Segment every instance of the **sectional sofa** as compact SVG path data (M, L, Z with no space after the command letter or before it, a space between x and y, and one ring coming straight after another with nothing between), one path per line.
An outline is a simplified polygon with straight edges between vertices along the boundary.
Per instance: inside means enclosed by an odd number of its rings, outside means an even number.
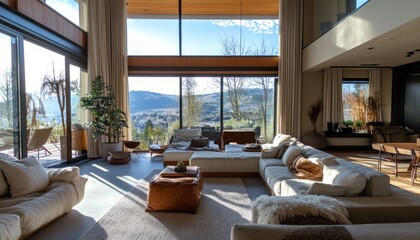
M69 167L61 169L53 169L46 171L38 161L34 157L18 160L11 156L0 154L0 239L5 239L9 240L25 238L40 228L57 218L67 213L78 203L83 199L85 186L87 179L80 176L78 167Z
M370 168L345 160L303 144L287 136L282 136L283 140L279 144L269 146L261 156L270 156L259 158L258 172L274 196L291 196L313 194L330 196L345 204L349 214L349 219L353 225L340 226L341 231L345 232L350 237L345 239L394 239L402 237L413 238L418 237L416 230L420 225L420 197L408 191L400 189L390 184L389 176ZM319 236L323 236L334 231L329 227L323 226L269 225L251 223L247 224L236 224L232 229L231 240L238 240L257 239L271 239L274 235L279 239L288 239L291 235L295 237L299 234L312 231ZM315 180L298 178L291 170L299 158L303 158L311 163L323 165L323 175L321 179Z

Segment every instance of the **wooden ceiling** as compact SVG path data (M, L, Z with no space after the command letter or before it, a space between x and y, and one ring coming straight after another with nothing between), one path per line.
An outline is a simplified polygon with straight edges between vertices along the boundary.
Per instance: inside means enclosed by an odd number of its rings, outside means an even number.
M221 18L240 16L241 14L244 18L249 17L267 18L278 17L279 13L279 0L182 0L182 11L183 17L192 18L204 18L217 16ZM178 0L127 0L127 11L129 16L146 17L150 17L154 15L158 16L177 17L178 15Z

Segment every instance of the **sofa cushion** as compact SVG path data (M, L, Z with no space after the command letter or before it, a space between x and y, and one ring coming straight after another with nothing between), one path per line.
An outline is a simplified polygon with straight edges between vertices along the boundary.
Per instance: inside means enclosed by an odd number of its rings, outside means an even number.
M351 169L345 168L339 165L324 165L323 172L323 178L322 182L328 184L336 186L342 186L347 188L346 196L358 196L362 192L366 185L366 180L364 175L355 171Z
M307 192L307 194L316 195L322 195L334 197L341 196L345 196L347 191L347 188L343 186L335 186L330 184L326 184L321 182L314 182Z
M20 221L20 217L16 215L12 214L0 214L0 239L5 240L12 240L19 239L21 235Z
M265 168L269 166L283 166L284 168L284 164L282 160L277 158L260 158L259 161L259 172L262 178L265 179Z
M302 154L302 148L298 146L291 146L289 147L288 147L284 154L282 158L284 165L290 168L292 167L294 160Z
M281 182L288 179L293 179L297 177L286 167L278 166L270 166L265 168L265 178L266 182L269 186L275 195L280 195L281 193Z
M9 186L3 173L0 166L0 198L3 197L7 196L9 193ZM13 156L4 153L0 153L0 160L9 161L17 161L18 159Z
M267 149L263 149L263 151L261 153L261 158L278 158L279 154L279 153L282 149L282 148L286 146L286 144L282 143L281 144L272 146Z
M281 196L290 196L303 195L307 194L308 191L312 185L315 181L307 179L288 179L281 182Z
M39 192L44 190L47 186L49 182L48 175L47 173L39 161L34 157L30 157L17 161L8 161L0 160L0 167L4 174L9 185L10 193L14 197L23 195L34 192Z

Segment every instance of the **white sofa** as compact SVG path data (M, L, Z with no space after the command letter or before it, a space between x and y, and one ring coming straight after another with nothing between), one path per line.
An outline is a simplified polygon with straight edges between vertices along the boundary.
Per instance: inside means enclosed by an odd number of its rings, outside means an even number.
M79 169L76 167L69 167L61 169L54 169L46 171L43 168L35 158L16 160L12 158L5 160L4 155L0 155L0 239L17 239L26 237L55 219L69 212L72 208L83 199L85 186L87 179L79 175ZM19 169L10 171L10 167Z

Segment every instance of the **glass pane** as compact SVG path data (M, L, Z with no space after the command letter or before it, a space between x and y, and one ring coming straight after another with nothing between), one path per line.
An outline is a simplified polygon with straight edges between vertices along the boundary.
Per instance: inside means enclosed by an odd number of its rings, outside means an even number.
M231 20L221 19L211 19L207 20L195 19L182 19L182 55L226 55L230 56L257 55L278 55L279 35L279 21L266 19L264 20L245 20L235 19Z
M128 55L179 55L179 39L178 35L179 29L179 24L177 19L127 19L127 41Z
M163 145L167 144L174 130L180 128L179 119L179 77L129 77L129 95L131 118L133 140L140 140L140 149L146 149L151 144L159 144Z
M344 120L350 120L353 122L352 127L356 127L359 130L364 130L365 125L367 121L368 113L368 108L369 86L369 82L353 83L355 82L347 83L343 82L342 87L343 109Z
M47 159L66 159L65 142L66 125L65 116L65 96L63 92L66 86L65 81L65 73L64 56L24 40L25 58L25 81L27 105L27 125L31 130L31 134L28 145L28 153L37 157ZM52 128L50 133L37 129ZM35 135L37 137L31 138Z
M256 135L259 136L260 140L268 142L272 140L274 133L274 78L266 77L253 78L233 77L223 78L223 92L224 98L223 113L224 129L236 129L256 131Z
M1 54L0 61L0 151L19 157L20 155L19 149L20 129L18 99L18 90L17 67L17 39L4 34L0 32L0 50Z
M78 26L80 26L79 24L80 20L79 13L79 4L77 0L65 0L67 1L59 0L45 0L45 3L69 20Z
M218 140L220 137L220 80L216 80L211 78L201 77L184 77L182 80L182 118L183 128L201 127L203 136L207 137L212 141Z
M87 127L84 125L87 121L87 111L80 108L79 102L80 96L85 96L87 93L87 73L76 66L70 65L70 71L71 95L71 113L72 131L71 129L72 137L72 158L85 155L87 150Z

